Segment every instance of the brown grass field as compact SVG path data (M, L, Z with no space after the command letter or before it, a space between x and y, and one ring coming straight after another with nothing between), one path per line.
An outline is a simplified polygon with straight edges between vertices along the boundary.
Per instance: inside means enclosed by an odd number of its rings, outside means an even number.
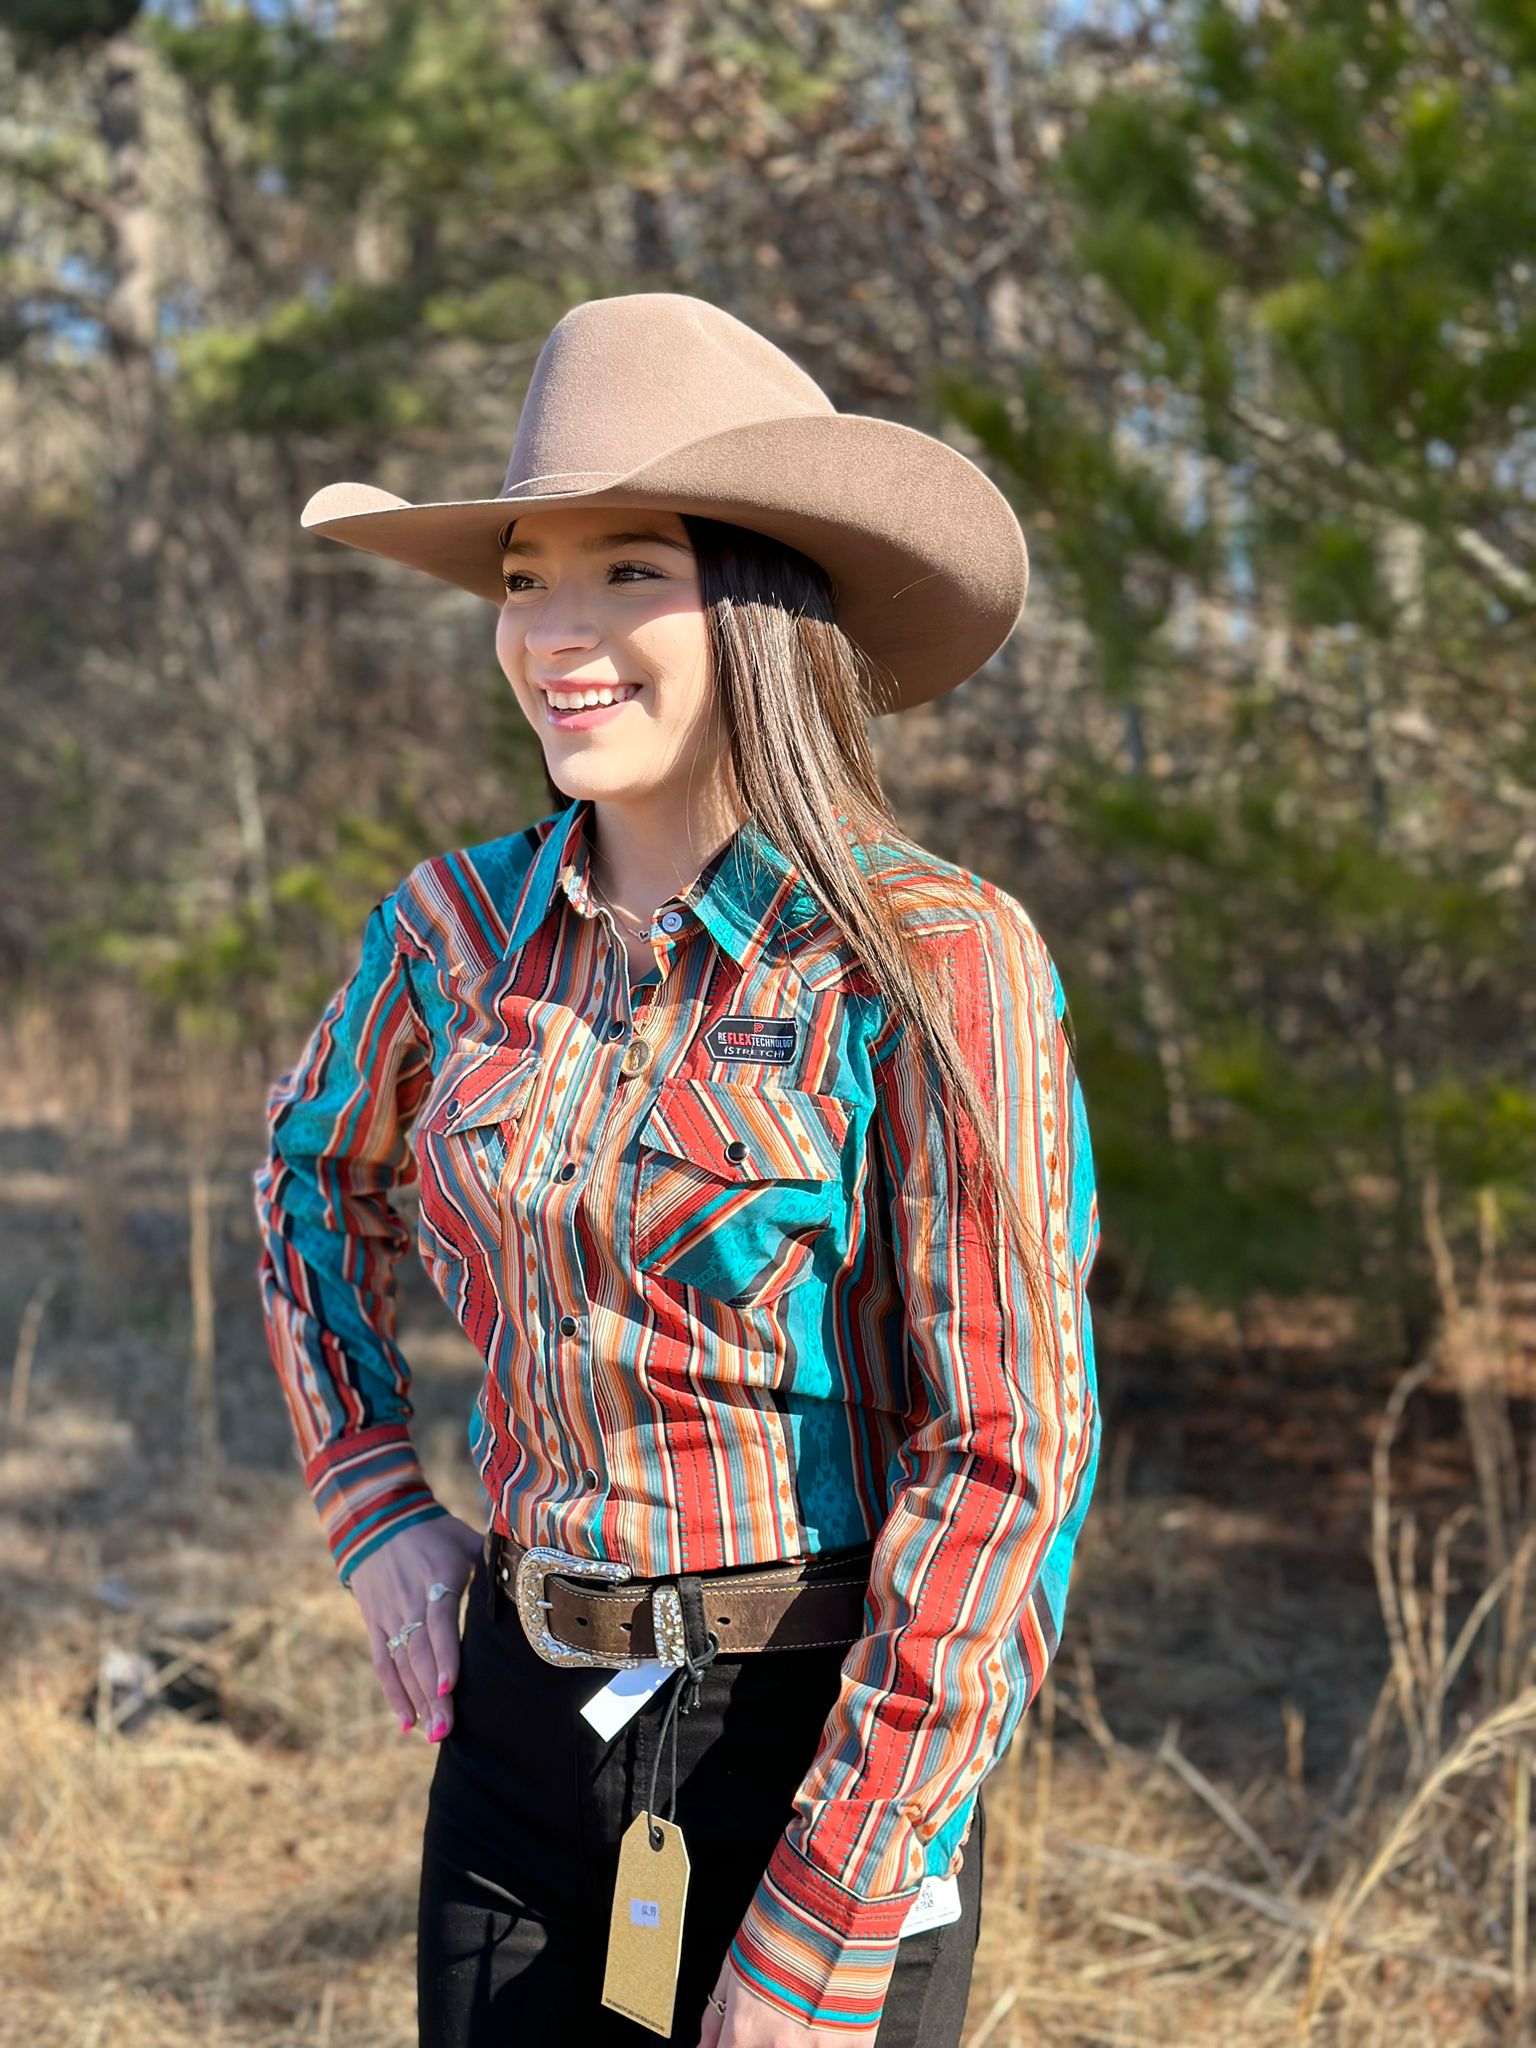
M1516 1449L1528 1406L1511 1395L1528 1360L1494 1288L1456 1274L1443 1256L1446 1318L1431 1351L1408 1378L1366 1362L1347 1303L1257 1304L1238 1327L1190 1309L1153 1327L1126 1302L1095 1305L1107 1437L1059 1662L1044 1695L990 1781L986 1892L967 2048L1457 2047L1530 2041L1529 1822L1533 1739L1530 1485ZM9 1739L0 1762L0 2042L36 2048L397 2048L414 2043L414 1912L419 1831L433 1753L419 1733L403 1738L373 1679L355 1606L337 1584L297 1472L256 1309L250 1096L192 1171L183 1145L93 1118L87 1134L13 1059L0 1117L0 1372L0 1584ZM476 1363L412 1260L401 1269L401 1330L416 1373L417 1439L438 1492L466 1520L481 1520L463 1438ZM112 1654L156 1658L155 1690L113 1716Z

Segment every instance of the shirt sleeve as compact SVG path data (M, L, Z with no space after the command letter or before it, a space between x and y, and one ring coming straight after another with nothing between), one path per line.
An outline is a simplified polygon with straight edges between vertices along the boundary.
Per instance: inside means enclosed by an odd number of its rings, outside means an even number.
M292 1419L295 1449L344 1587L358 1564L404 1527L448 1512L429 1489L410 1440L409 1369L395 1339L395 1266L410 1242L409 1229L389 1200L389 1190L417 1178L408 1129L432 1081L428 1038L414 1004L397 938L395 891L375 906L366 923L357 968L326 1006L295 1066L268 1092L268 1155L254 1176L261 1247L258 1274L269 1347Z
M999 893L985 898L980 918L929 936L954 962L954 1014L962 1048L996 1116L1008 1176L1049 1259L1050 1325L1030 1305L1018 1252L999 1207L960 1200L977 1167L957 1146L957 1119L930 1063L916 1060L910 1033L888 1023L874 1044L877 1159L890 1192L894 1250L904 1294L914 1390L904 1440L891 1465L891 1507L875 1541L863 1633L845 1656L840 1693L782 1835L730 1949L730 1963L749 1989L807 2025L852 2031L876 2025L885 1999L903 1922L928 1867L928 1845L965 1804L1002 1752L1044 1677L1061 1629L1072 1548L1092 1489L1100 1438L1087 1281L1098 1243L1097 1194L1084 1104L1061 1018L1066 999L1047 949L1021 907Z

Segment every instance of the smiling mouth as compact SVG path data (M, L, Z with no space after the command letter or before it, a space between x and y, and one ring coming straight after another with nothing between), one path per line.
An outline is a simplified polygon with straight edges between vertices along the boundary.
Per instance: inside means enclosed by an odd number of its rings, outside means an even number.
M581 711L607 708L628 701L638 693L641 686L636 683L604 686L606 694L587 695L571 691L563 691L545 688L541 691L548 711L553 714L573 714ZM575 700L562 704L555 700L563 695Z
M638 682L605 682L583 686L563 686L551 683L537 686L549 711L602 711L606 705L623 705L639 692ZM560 696L574 699L562 706L554 700ZM595 692L608 692L606 696Z
M562 708L547 698L544 725L547 731L565 733L584 733L619 721L623 712L639 694L639 686L630 686L620 694L609 698Z

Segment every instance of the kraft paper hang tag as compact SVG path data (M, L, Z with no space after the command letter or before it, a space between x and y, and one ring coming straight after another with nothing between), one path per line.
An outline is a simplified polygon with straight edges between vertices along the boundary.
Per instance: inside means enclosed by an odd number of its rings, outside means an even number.
M640 1810L621 1840L617 1880L611 1915L602 2003L662 2036L671 2033L690 1865L680 1827ZM648 1835L652 1826L662 1834L662 1847L654 1849Z
M961 1916L958 1880L955 1876L930 1876L923 1878L917 1899L913 1903L899 1931L899 1938L953 1922Z
M671 1674L675 1667L656 1659L648 1659L644 1664L633 1668L616 1670L610 1680L584 1704L580 1712L605 1740L610 1739L628 1722L650 1696Z

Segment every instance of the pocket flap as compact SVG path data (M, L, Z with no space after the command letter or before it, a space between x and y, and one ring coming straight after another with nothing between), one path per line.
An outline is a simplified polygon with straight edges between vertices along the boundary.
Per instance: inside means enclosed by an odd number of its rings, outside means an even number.
M430 1128L442 1133L454 1133L469 1127L518 1120L541 1057L526 1047L498 1047L457 1071L449 1080L447 1094L430 1118Z
M838 1097L796 1090L759 1090L733 1083L697 1077L673 1076L664 1081L638 1135L643 1146L689 1162L726 1181L743 1182L788 1179L825 1182L840 1177L842 1149L850 1118L850 1106Z

